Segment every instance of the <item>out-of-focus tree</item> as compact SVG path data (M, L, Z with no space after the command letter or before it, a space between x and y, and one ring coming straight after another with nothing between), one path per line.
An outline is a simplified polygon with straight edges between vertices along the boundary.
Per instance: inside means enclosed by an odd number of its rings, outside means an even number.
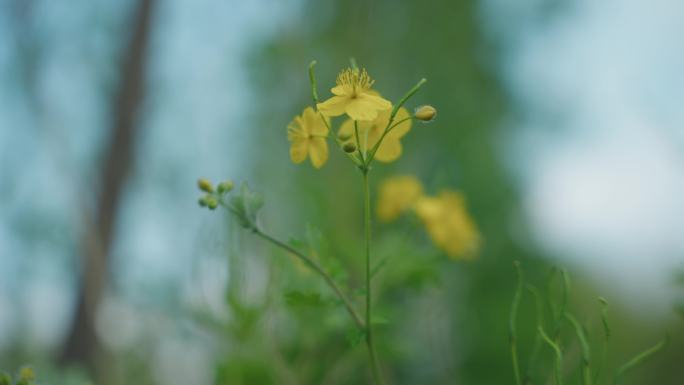
M94 213L84 215L85 220L89 223L81 241L83 260L82 276L75 316L62 351L61 361L85 364L100 381L105 379L97 374L106 369L106 363L99 369L99 361L104 353L98 341L95 330L95 315L104 291L107 286L110 262L108 258L114 236L114 228L127 178L134 164L133 156L136 136L139 135L141 105L144 96L145 74L155 0L140 0L132 13L131 30L128 43L123 50L118 85L112 101L111 114L111 129L108 145L102 157L98 202Z

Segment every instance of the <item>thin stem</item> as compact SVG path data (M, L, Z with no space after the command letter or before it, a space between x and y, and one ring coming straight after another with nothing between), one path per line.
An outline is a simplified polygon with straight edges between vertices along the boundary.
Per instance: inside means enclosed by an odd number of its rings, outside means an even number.
M624 373L628 371L641 363L660 351L667 345L669 341L669 337L667 337L654 346L642 352L633 358L617 370L614 377L613 385L617 385L619 384Z
M314 60L310 63L309 68L309 76L311 87L312 97L314 105L315 107L318 103L317 85L315 75L314 68L318 61Z
M594 379L594 383L598 383L607 358L608 348L610 341L611 333L609 324L608 319L608 303L606 299L602 297L599 297L598 300L602 307L601 312L601 319L603 327L604 335L605 339L602 347L601 358L598 364L595 375Z
M293 254L319 274L342 302L359 329L364 330L365 326L363 320L354 308L350 300L348 299L334 280L315 260L283 242L278 240L256 228L252 229L255 234L277 246Z
M534 374L538 355L541 347L542 339L541 335L537 333L531 354L529 360L523 384L528 385L532 383L532 378ZM544 326L543 305L538 289L531 285L527 285L526 288L534 296L536 315L536 323L538 328Z
M381 385L385 384L380 368L374 344L372 328L372 297L371 274L371 257L370 253L371 231L371 214L370 193L368 171L365 167L362 171L363 177L364 199L364 222L366 265L366 318L365 322L366 326L366 342L370 357L372 372L376 384Z
M369 154L365 163L366 167L370 165L382 141L387 133L388 133L396 115L398 111L406 102L411 97L418 91L427 80L423 78L411 89L407 92L393 108L387 125L383 131L383 133L381 137L378 141L373 147Z
M590 367L591 359L591 352L588 340L587 339L586 334L583 328L577 320L570 314L566 312L565 317L573 326L575 330L577 336L580 343L582 359L582 365L581 365L583 385L592 385L591 366Z
M557 341L560 335L563 320L565 317L565 313L567 309L570 285L568 273L565 269L561 269L562 287L562 297L561 304L559 312L556 317L554 330L552 336L555 341Z
M518 359L516 327L517 313L521 298L523 285L523 277L519 262L515 260L514 265L516 269L518 281L512 304L509 322L509 337L512 359L512 361L516 385L521 385L521 379Z
M359 156L360 159L362 164L365 164L365 160L364 151L361 146L359 134L358 123L355 119L354 122L354 130L357 149Z
M544 331L542 327L538 327L538 331L544 340L554 351L556 357L555 362L555 366L554 374L555 372L556 385L563 385L562 374L562 353L559 347Z
M375 154L379 148L381 143L384 139L386 135L390 133L395 127L404 122L415 118L414 116L410 116L408 117L400 120L391 125L391 127L388 123L388 126L374 146L372 148L368 157L368 161L367 164L370 164L375 155Z

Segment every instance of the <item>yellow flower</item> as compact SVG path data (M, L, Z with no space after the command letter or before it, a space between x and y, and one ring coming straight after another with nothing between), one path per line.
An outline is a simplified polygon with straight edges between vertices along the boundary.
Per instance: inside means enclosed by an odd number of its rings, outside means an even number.
M389 110L393 107L390 102L375 93L371 88L374 82L367 73L365 69L362 70L347 68L338 75L336 81L336 86L330 90L335 96L317 105L318 110L327 116L333 117L347 113L351 119L363 121L375 119L379 111Z
M463 196L459 193L451 191L443 191L436 197L422 197L415 204L416 213L426 227L428 233L433 242L450 256L455 259L473 259L480 247L481 239L477 229L466 209Z
M314 111L312 107L306 107L301 116L296 116L292 122L288 125L288 140L291 142L290 153L291 160L295 163L301 163L309 156L314 167L319 168L323 166L328 158L328 145L326 140L328 133L328 129L329 119L322 117ZM325 123L322 119L326 119Z
M405 108L400 108L395 117L393 124L407 118L405 122L400 123L389 132L383 140L375 155L375 159L384 162L391 162L399 158L402 152L402 146L399 140L410 131L412 123L409 113ZM391 112L390 110L380 112L374 120L357 122L359 130L359 138L362 150L370 151L379 140L389 121ZM338 133L338 137L349 137L348 142L356 143L354 124L354 120L348 120L341 125Z
M398 176L387 179L380 185L379 192L379 197L377 209L377 214L380 220L385 221L390 221L395 219L404 212L412 208L415 203L423 194L423 187L419 180L413 176L405 175L407 176Z

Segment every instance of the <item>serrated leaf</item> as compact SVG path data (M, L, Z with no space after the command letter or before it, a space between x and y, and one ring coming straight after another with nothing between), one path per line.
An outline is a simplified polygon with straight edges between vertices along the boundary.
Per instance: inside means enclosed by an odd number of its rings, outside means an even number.
M255 192L251 191L246 183L243 183L239 192L231 197L230 204L241 225L246 228L256 228L256 222L258 210L263 206L264 201L261 195Z

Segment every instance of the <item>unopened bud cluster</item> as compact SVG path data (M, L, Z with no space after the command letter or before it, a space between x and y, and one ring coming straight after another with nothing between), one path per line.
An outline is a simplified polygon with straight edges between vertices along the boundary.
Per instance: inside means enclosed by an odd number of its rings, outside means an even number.
M215 189L214 186L209 180L202 178L197 181L197 185L200 191L207 193L198 199L198 204L202 207L206 207L212 210L216 209L220 203L223 195L231 191L234 187L233 182L229 180L219 183Z

